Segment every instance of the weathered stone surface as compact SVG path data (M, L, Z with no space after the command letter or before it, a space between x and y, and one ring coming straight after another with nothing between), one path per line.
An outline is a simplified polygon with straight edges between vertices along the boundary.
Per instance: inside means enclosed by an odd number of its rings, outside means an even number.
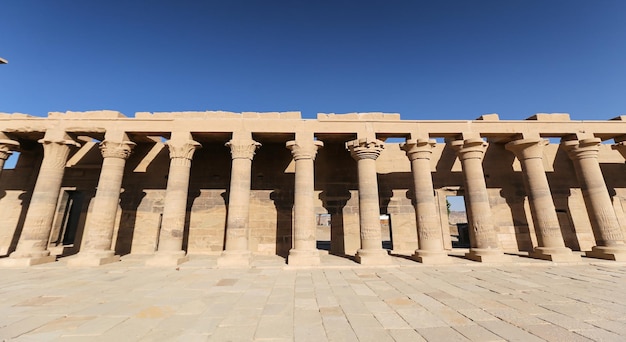
M77 254L87 256L84 263L67 258L68 264L99 265L127 254L159 254L163 264L177 265L191 255L224 253L220 266L249 266L252 255L277 256L298 267L317 265L320 255L337 254L370 265L390 264L394 258L387 255L414 255L418 261L449 262L453 248L445 197L465 195L471 246L468 256L472 260L502 262L506 251L556 262L581 262L574 251L583 251L587 257L621 260L625 257L626 209L625 120L572 121L567 114L538 114L526 120L506 121L491 113L470 121L402 121L398 114L374 113L319 114L317 120L302 119L299 112L236 113L220 111L136 113L133 119L114 111L53 112L46 118L0 113L0 161L19 149L17 164L0 172L0 252L12 255L0 263L29 265ZM563 144L544 143L543 138L562 138ZM78 141L86 146L79 150L72 148Z

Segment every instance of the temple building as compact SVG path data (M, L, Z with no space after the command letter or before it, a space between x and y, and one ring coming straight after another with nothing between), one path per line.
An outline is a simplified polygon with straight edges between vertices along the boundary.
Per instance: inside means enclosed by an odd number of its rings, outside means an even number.
M321 252L349 257L364 265L386 265L399 256L410 256L418 263L450 263L453 245L449 227L447 197L462 196L466 205L469 247L464 257L477 262L509 263L521 255L556 262L578 262L582 257L626 261L626 143L626 115L605 121L573 121L568 114L536 114L525 120L499 120L497 114L484 115L475 120L401 120L399 114L374 113L318 114L317 119L302 119L299 112L138 112L133 118L114 111L52 112L45 118L19 114L0 114L0 253L0 267L26 266L63 260L70 266L96 266L118 261L126 254L147 255L146 266L174 266L203 253L218 255L218 267L248 267L253 255L279 255L291 266L319 266ZM13 153L18 158L14 165L3 165Z

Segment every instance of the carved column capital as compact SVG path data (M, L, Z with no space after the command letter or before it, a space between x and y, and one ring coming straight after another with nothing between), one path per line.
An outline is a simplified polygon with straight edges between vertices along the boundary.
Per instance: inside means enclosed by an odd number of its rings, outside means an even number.
M68 146L80 146L80 144L70 139L62 139L58 140L54 139L47 139L45 138L38 140L38 143L42 144L44 151L44 160L41 167L44 168L48 167L60 169L64 168L66 164L68 155L70 150Z
M377 139L363 138L358 139L346 142L346 147L350 152L352 157L356 160L367 159L371 159L376 160L384 148L384 142Z
M407 141L405 143L400 144L400 148L405 151L408 158L412 161L418 159L425 159L430 160L432 154L432 150L436 144L436 141L432 139L412 139Z
M241 140L234 140L234 139L227 142L225 146L229 147L231 151L231 155L232 159L247 159L252 160L255 154L257 148L261 147L261 144L251 139Z
M100 148L103 158L117 158L126 160L132 152L132 150L136 144L130 141L118 142L105 140L100 143Z
M472 138L470 139L453 141L451 144L452 148L456 151L457 155L461 160L472 159L482 159L487 148L489 144L480 138Z
M192 161L195 150L201 148L202 146L201 144L193 140L182 141L178 141L170 140L165 143L166 146L168 146L170 159L175 159L180 158L190 160Z
M575 140L570 140L562 142L561 144L568 155L572 160L577 160L589 158L597 158L599 151L601 142L601 138L587 138L589 139Z
M4 139L0 139L0 160L5 160L15 151L19 148L19 142L12 140Z
M306 159L310 159L315 160L316 155L318 150L324 146L322 141L315 140L308 142L302 142L295 140L286 142L286 147L291 150L292 155L295 160Z
M543 147L549 143L546 139L537 138L535 139L522 139L509 142L505 146L506 149L514 153L516 157L520 160L533 159L541 159L543 155Z

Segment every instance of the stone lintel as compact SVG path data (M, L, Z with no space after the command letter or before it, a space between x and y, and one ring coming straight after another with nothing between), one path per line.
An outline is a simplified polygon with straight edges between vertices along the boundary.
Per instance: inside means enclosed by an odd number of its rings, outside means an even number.
M545 121L554 122L559 122L570 121L570 117L569 113L536 113L536 114L529 117L525 120Z
M48 112L48 118L53 119L85 119L89 120L98 119L108 119L127 118L125 115L117 111L105 110L98 111L92 111L76 112L72 111L62 112Z
M476 120L483 121L499 121L499 115L495 113L491 113L493 114L484 114L477 118Z
M301 120L301 112L297 111L281 112L243 112L241 113L225 111L184 111L182 112L139 112L135 113L135 118L140 119L173 119L177 118L198 119L279 119L292 119Z
M294 119L298 120L301 119L301 112L297 111L291 111L289 112L242 112L243 118L262 119Z
M10 113L0 112L0 119L20 119L37 118L41 118L32 115L21 113Z
M391 121L397 121L401 120L399 113L393 113L371 112L364 113L348 113L344 114L326 113L317 113L317 121L356 121L360 120L365 121L374 121L378 120Z

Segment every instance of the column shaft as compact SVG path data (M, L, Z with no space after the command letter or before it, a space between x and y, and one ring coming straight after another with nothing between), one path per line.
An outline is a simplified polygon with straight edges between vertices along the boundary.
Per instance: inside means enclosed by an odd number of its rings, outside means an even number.
M543 146L548 142L543 139L523 139L507 143L506 148L514 153L520 162L530 206L533 221L537 237L538 245L529 255L533 257L553 261L566 262L579 261L580 259L577 255L573 255L570 249L565 246L549 185L542 160Z
M77 145L73 140L48 140L44 138L38 142L43 143L44 156L30 202L22 231L18 243L16 251L11 254L11 259L21 259L15 264L32 265L56 260L47 249L48 242L65 168L70 149L69 145Z
M260 144L252 140L231 140L227 145L231 150L232 160L231 177L228 201L228 211L226 229L225 249L218 261L218 267L249 266L250 260L250 253L248 245L248 233L249 209L252 161L255 151Z
M129 141L117 142L104 140L100 145L103 160L97 189L91 211L88 215L80 251L78 256L67 261L69 266L96 266L120 260L112 249L112 241L119 202L119 199L126 160L129 156L135 144Z
M466 254L466 257L473 260L483 262L499 262L508 261L499 246L489 202L489 196L487 190L482 167L482 160L488 144L479 138L474 138L461 141L455 141L451 144L456 150L462 166L465 186L465 197L468 209L468 216L471 246L470 253Z
M598 137L578 141L574 140L561 142L573 163L594 231L597 245L593 247L592 251L586 252L586 256L590 257L622 261L626 261L626 247L623 234L620 227L597 159L601 141Z
M353 158L357 160L359 193L359 217L360 227L361 247L355 256L356 261L362 264L389 264L391 260L387 252L382 249L382 238L380 220L380 212L378 190L376 164L376 160L384 148L384 144L382 141L363 138L347 142L346 146L351 152Z
M289 252L288 263L291 265L315 265L320 263L319 252L316 247L316 230L314 192L314 160L318 149L324 145L321 141L300 142L296 141L289 141L286 145L292 152L295 162L294 216L293 239L294 246Z
M451 261L446 256L443 246L442 233L435 200L430 165L430 160L433 148L436 144L434 140L422 139L417 140L409 140L406 144L402 144L401 148L406 151L407 156L411 162L411 167L414 185L416 218L419 247L415 252L413 258L422 263L443 263Z
M156 254L153 258L147 260L146 265L151 266L175 266L189 260L183 249L183 242L191 165L193 154L196 149L200 147L199 143L192 140L186 141L173 141L171 140L166 143L170 152L170 164L166 192L164 202L164 207Z

